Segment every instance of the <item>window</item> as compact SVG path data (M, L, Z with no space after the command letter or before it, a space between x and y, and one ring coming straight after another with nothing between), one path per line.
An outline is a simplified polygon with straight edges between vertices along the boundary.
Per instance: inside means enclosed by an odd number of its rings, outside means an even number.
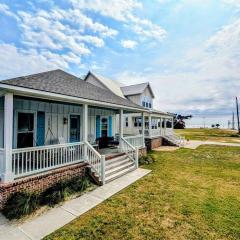
M152 129L157 129L157 119L152 119L152 120L151 124L153 125L151 125Z
M103 137L107 137L108 135L108 119L105 117L104 116L101 120L101 136Z
M141 127L142 125L142 121L141 117L138 117L134 118L134 126L137 127Z
M145 106L145 102L143 100L142 105L144 108Z
M80 140L80 115L70 115L70 142L79 142Z
M26 113L20 112L18 113L17 130L17 148L33 147L34 143L34 113Z
M146 106L148 109L149 104L148 106L148 102L146 102Z
M125 120L125 127L128 127L129 126L128 117L126 117Z
M152 108L152 106L150 102L149 104L149 108Z

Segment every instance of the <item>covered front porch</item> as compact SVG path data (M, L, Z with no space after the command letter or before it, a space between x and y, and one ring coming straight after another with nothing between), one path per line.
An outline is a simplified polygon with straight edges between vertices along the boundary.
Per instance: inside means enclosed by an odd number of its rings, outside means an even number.
M1 98L0 113L0 132L2 137L0 140L0 164L1 182L6 183L25 177L46 172L58 168L82 162L87 162L103 184L105 183L105 155L116 153L124 153L138 167L138 148L144 147L144 136L140 134L136 136L126 136L123 134L124 120L124 114L135 112L138 110L122 106L122 107L111 105L104 103L92 104L88 102L81 101L73 102L50 98L31 97L11 92L5 92Z

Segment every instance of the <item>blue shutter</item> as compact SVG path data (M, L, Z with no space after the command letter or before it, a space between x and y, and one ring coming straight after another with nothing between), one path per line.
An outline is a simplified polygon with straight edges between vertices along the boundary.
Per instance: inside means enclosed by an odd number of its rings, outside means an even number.
M101 136L100 125L100 116L96 116L96 138L102 137Z
M111 137L112 137L112 116L109 116L108 121L108 136Z
M37 115L37 146L43 146L45 143L45 112L38 112Z

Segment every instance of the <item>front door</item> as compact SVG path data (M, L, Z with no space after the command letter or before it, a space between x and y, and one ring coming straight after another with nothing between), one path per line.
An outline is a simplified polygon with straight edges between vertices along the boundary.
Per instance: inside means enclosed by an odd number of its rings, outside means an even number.
M78 115L70 115L70 142L80 142L80 116Z

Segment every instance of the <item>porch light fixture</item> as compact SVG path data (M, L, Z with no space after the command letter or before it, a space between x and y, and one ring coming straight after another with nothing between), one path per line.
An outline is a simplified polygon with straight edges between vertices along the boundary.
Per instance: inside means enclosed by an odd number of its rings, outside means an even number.
M65 116L63 119L63 123L64 125L68 123L68 120Z

